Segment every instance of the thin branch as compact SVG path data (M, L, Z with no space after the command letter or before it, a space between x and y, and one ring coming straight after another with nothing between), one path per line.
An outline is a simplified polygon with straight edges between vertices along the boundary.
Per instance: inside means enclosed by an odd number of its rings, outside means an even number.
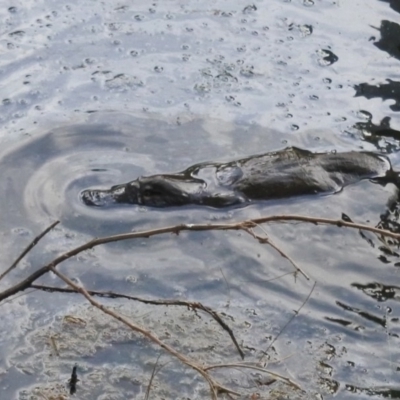
M301 305L283 327L279 332L278 334L270 344L266 350L264 352L259 361L260 362L261 362L263 358L264 358L268 351L273 345L284 331L287 327L300 312L302 308L303 308L310 298L315 288L317 282L315 280L314 283L308 295Z
M278 379L283 381L288 384L299 390L303 390L300 385L294 382L290 379L281 375L261 367L260 367L246 363L228 363L226 364L220 364L212 365L204 367L204 370L207 371L212 369L223 368L244 368L251 369L266 373Z
M184 364L198 372L206 381L209 385L211 394L213 400L217 400L218 393L231 393L239 396L241 394L224 387L217 382L198 364L179 352L174 348L161 340L152 332L132 322L127 318L113 310L106 307L102 304L96 301L86 290L83 286L79 286L62 273L61 273L52 266L48 268L57 276L72 288L80 293L95 307L99 309L104 313L119 321L130 328L132 330L139 333L168 352L171 355L175 357Z
M280 275L273 278L267 279L259 279L258 282L262 282L267 283L277 280L278 280L286 276L291 275L295 275L296 273L296 271L292 271L294 272L288 272Z
M289 215L275 215L267 217L261 217L250 221L257 225L265 223L275 222L290 221L294 221L307 223L311 223L317 225L333 225L339 227L347 227L353 229L359 229L368 231L388 237L400 240L400 234L392 232L388 230L378 228L363 224L346 221L339 219L331 219L327 218L313 217L298 215Z
M268 244L278 252L282 257L286 259L292 264L296 271L296 272L300 272L307 280L310 280L309 276L302 270L294 260L275 244L268 236L264 237L258 236L260 235L255 234L252 228L244 230L248 233L253 237L259 241L259 243L264 244L264 243ZM267 236L267 232L259 225L258 226Z
M23 293L20 293L11 298L9 298L0 304L0 306L3 306L5 304L14 302L15 300L19 298L30 294L37 291L37 289L32 289L34 290L30 290Z
M193 310L200 310L210 315L230 336L242 359L244 359L244 354L237 341L231 329L222 319L217 312L199 302L193 302L181 300L163 300L161 299L157 300L145 299L118 293L86 290L92 296L97 296L105 298L121 298L141 302L147 304L169 306L183 306ZM40 285L31 285L30 287L34 289L50 292L73 293L80 293L77 290L69 288L62 288Z
M229 282L227 280L223 272L222 268L220 268L221 274L223 277L225 281L228 291L228 300L226 306L226 308L229 308L231 300L231 294ZM243 354L242 359L244 359L244 355Z
M366 225L344 221L340 219L338 220L297 215L272 215L274 216L264 217L228 224L185 224L172 226L144 231L121 234L94 239L61 255L46 265L42 267L20 282L6 290L0 293L0 302L13 295L30 287L32 283L45 274L53 267L74 256L82 252L103 244L140 238L146 238L167 233L178 233L182 231L199 231L222 230L244 230L253 228L260 224L272 222L294 221L311 223L316 224L333 225L339 227L346 227L354 229L360 229L378 234L384 236L400 240L400 234L394 233L387 230L377 228Z
M10 272L12 271L25 256L29 251L31 251L44 236L57 225L58 225L60 221L55 221L55 222L45 229L41 234L34 238L32 242L28 245L20 255L9 268L0 275L0 281Z
M158 363L159 359L161 355L160 354L157 358L156 362L155 362L154 366L150 379L148 386L146 391L145 398L144 400L148 400L151 388L152 383L154 378L156 374L162 367L162 365L156 372L156 370Z

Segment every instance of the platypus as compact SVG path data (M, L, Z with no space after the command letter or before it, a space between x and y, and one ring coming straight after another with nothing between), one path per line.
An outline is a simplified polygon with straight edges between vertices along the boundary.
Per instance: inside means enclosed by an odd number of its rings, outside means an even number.
M88 189L81 192L81 198L86 205L101 207L117 204L133 204L152 207L162 207L192 205L199 205L217 208L239 205L245 205L251 202L263 200L286 198L303 195L336 193L346 186L364 179L371 179L380 182L396 181L398 174L393 171L389 159L382 155L370 152L343 152L315 153L295 147L289 147L282 150L249 157L228 162L208 162L196 164L181 172L170 174L162 174L142 177L127 183L113 186L109 189Z

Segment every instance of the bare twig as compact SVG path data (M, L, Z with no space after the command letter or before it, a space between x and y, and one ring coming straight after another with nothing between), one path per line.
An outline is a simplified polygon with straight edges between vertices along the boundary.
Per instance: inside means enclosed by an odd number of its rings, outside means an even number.
M307 275L296 263L293 259L269 239L268 234L261 225L265 223L294 221L343 227L371 232L382 237L388 237L400 240L400 234L383 229L349 221L294 215L275 215L232 223L198 224L183 224L137 232L133 232L94 239L82 245L62 254L15 285L0 293L0 302L16 294L29 288L70 293L76 292L81 294L95 307L124 324L134 331L142 335L159 346L181 362L199 373L209 385L212 399L217 400L218 394L223 393L236 395L240 394L222 385L212 377L208 371L218 368L248 368L269 374L291 385L297 389L301 389L299 385L288 378L256 365L240 363L234 363L203 366L178 351L173 347L159 339L154 333L141 326L134 323L124 316L96 301L92 296L99 296L111 298L124 298L150 304L184 306L194 310L202 310L211 316L227 331L242 357L244 356L231 330L228 326L214 310L199 303L179 300L148 300L116 293L88 291L83 287L78 285L56 269L57 265L83 252L103 244L140 238L147 238L168 233L173 233L177 234L184 231L239 230L245 231L261 243L267 243L277 251L293 265L296 271L302 274L305 278L309 279ZM50 271L52 272L69 285L71 289L50 287L32 284L39 278ZM9 268L0 276L0 280L18 265L21 260L40 240L44 236L60 222L57 221L36 237ZM316 281L309 294L302 304L271 343L260 359L260 363L267 352L310 299L315 287ZM148 399L152 383L157 372L157 363L155 364L146 394L146 399ZM267 236L258 235L253 231L256 227L260 228Z
M228 300L226 304L226 308L229 308L231 300L231 295L229 282L227 280L223 272L222 268L220 268L221 274L223 277L225 281L228 291ZM245 356L242 356L242 360L244 357Z
M295 275L296 273L296 271L291 271L293 272L288 272L280 275L273 278L262 280L264 279L259 279L258 282L262 282L267 283L277 280L278 280L286 276L291 275Z
M9 272L13 270L28 252L33 249L40 240L61 221L55 221L55 222L45 229L41 234L34 238L32 242L28 245L20 255L9 268L0 275L0 280L2 280Z
M158 363L159 359L161 355L159 355L154 365L153 369L149 382L148 386L146 391L145 398L144 400L148 400L151 388L152 383L154 378L156 374L162 367L162 365L156 372L156 370Z
M272 215L274 216L264 217L228 224L185 224L172 226L144 231L121 234L94 239L59 256L48 264L42 267L20 282L0 293L0 302L13 295L30 287L32 283L45 274L53 267L72 257L82 252L103 244L140 238L146 238L167 233L178 233L182 231L199 231L222 230L246 230L257 226L264 223L275 222L294 221L311 223L316 224L333 225L339 227L346 227L354 229L360 229L384 236L394 238L400 240L400 234L394 233L387 230L377 228L366 225L344 221L340 219L338 220L297 215Z
M216 381L198 364L179 352L174 348L161 340L152 332L139 325L133 323L129 319L113 310L106 307L102 304L98 302L87 292L85 288L76 284L66 276L58 271L52 265L48 268L62 280L72 288L80 293L95 307L101 310L101 311L124 324L134 331L139 333L159 346L173 356L180 360L184 364L193 369L201 375L209 385L211 394L213 400L217 400L218 394L221 393L228 393L240 396L240 393L234 391L221 385Z
M260 362L261 362L263 358L264 358L268 351L273 345L284 331L287 327L300 312L301 310L305 305L308 301L312 294L315 288L317 282L315 281L308 295L301 305L283 327L279 332L277 336L274 339L269 345L267 349L264 352L259 361Z
M310 279L306 273L300 268L294 260L281 249L267 236L267 232L259 225L257 226L265 233L266 237L262 237L254 233L254 232L252 228L244 230L248 233L262 244L264 243L268 244L278 252L282 257L286 259L292 264L296 271L296 272L300 272L308 281Z
M181 306L186 307L192 310L201 310L208 314L226 331L227 331L239 353L242 359L244 359L244 354L237 341L231 329L222 319L217 312L199 302L193 302L181 300L164 300L160 299L156 300L147 299L111 292L94 291L88 290L86 291L92 296L97 296L105 298L121 298L141 302L147 304L169 306ZM62 288L40 285L31 285L31 288L44 291L50 292L73 293L80 293L77 290L69 288Z

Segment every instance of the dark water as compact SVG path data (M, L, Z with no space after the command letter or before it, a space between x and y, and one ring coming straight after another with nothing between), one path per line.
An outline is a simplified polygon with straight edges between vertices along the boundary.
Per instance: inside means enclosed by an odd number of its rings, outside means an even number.
M229 1L208 3L171 1L140 4L42 1L5 4L0 11L3 27L0 44L1 123L0 178L0 244L3 271L37 234L57 218L62 221L0 286L3 290L57 255L97 236L183 223L231 222L266 215L289 213L340 219L342 212L355 221L399 230L397 188L363 181L334 196L297 198L255 204L242 209L219 210L192 207L164 210L126 206L106 211L85 207L78 199L81 190L94 185L105 187L144 175L179 171L194 163L210 160L227 160L280 149L290 145L317 151L373 150L388 154L395 168L400 169L399 149L400 55L400 8L397 1L271 1ZM276 224L264 227L272 239L297 261L317 284L311 298L269 351L271 358L284 361L268 366L298 381L307 393L293 393L284 385L261 386L259 374L231 371L220 375L225 382L248 396L257 392L264 398L336 398L345 399L399 397L400 276L398 248L372 235L344 229L297 224ZM98 247L64 263L60 269L91 289L118 291L144 297L181 298L203 302L224 314L250 361L257 360L308 295L314 283L289 275L273 280L292 270L291 265L272 249L239 232L204 232L170 235ZM2 304L0 381L3 398L20 399L56 398L64 392L74 364L78 362L77 398L96 399L143 398L159 350L90 307L79 296L29 292ZM213 363L240 359L225 333L205 316L200 318L186 309L154 307L120 301L103 300L197 360ZM201 380L174 360L158 373L153 398L210 398ZM56 278L46 276L42 281L52 285L62 285ZM163 353L162 364L172 360Z

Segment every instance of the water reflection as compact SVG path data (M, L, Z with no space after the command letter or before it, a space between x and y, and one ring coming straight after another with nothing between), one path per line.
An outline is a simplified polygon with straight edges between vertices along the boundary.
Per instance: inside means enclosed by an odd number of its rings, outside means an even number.
M400 2L397 0L379 0L382 2L389 3L390 7L395 11L400 13Z
M391 199L388 203L387 209L385 211L380 217L380 223L377 225L381 228L389 230L393 232L400 233L400 225L399 221L400 213L400 195L398 194L397 196ZM390 246L398 246L400 242L390 239L392 240L386 240L386 243ZM391 253L398 257L397 253Z
M385 153L390 154L399 151L400 147L400 131L393 128L390 125L391 117L386 117L382 119L379 125L372 123L372 114L366 111L361 111L366 117L367 116L368 120L364 122L358 122L355 124L355 128L360 131L364 140L375 145L379 151ZM392 141L389 139L394 139Z
M352 286L362 291L363 293L379 302L384 302L390 299L400 300L400 287L388 285L382 283L376 282L370 282L372 283L363 284L353 283Z
M383 20L379 29L381 34L381 39L373 44L381 50L387 52L391 56L400 60L400 25L396 23L387 20Z
M388 83L384 84L372 85L367 83L363 83L355 86L356 92L355 97L363 96L368 99L380 98L384 101L389 100L393 100L396 102L389 107L393 111L400 111L400 82L387 79Z
M370 313L349 305L347 305L337 300L336 304L344 310L350 312L354 313L360 316L368 321L375 323L383 327L384 328L386 328L386 318L380 318L379 316L373 315Z
M361 132L365 140L375 145L379 151L390 153L399 151L400 131L390 127L391 118L387 116L382 119L379 125L375 125L372 121L373 117L372 113L367 111L359 112L367 117L367 121L360 122L356 123L354 127ZM389 106L392 111L396 112L400 112L400 82L386 77L385 83L375 85L367 82L364 82L354 86L356 92L354 97L364 97L369 100L370 99L380 98L384 101L391 100L395 102ZM373 43L377 48L387 53L394 58L400 60L400 24L387 20L382 20L379 28L374 28L380 31L380 39ZM389 4L393 10L400 12L400 3L396 0L379 0Z
M393 388L377 387L373 387L369 388L365 387L359 387L352 385L346 385L346 390L349 392L360 395L363 394L367 395L370 397L375 396L380 398L384 398L399 399L400 397L400 389Z

